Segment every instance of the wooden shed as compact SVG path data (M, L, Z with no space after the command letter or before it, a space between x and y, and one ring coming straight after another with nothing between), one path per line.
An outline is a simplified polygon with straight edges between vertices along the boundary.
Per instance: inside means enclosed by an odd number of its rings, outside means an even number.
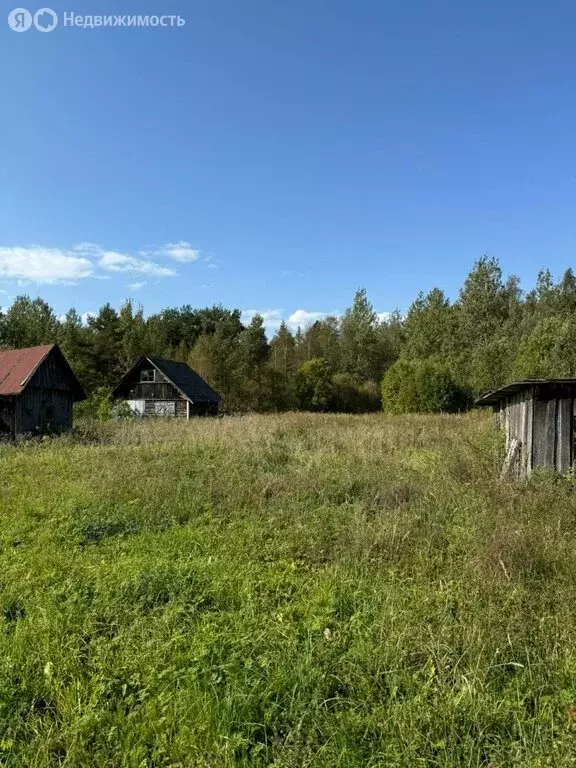
M68 429L72 426L73 403L86 398L82 388L60 349L55 345L46 345L23 349L0 350L0 434L11 437L29 433L58 432Z
M576 456L574 440L574 418L576 399L576 378L516 381L497 390L486 393L476 403L480 406L491 406L497 415L500 425L506 430L506 458L502 474L520 478L528 476L535 468L548 468L564 473L576 465Z
M221 398L188 364L153 356L141 356L112 391L113 398L124 400L135 415L142 417L168 417L189 419L193 415L216 415Z

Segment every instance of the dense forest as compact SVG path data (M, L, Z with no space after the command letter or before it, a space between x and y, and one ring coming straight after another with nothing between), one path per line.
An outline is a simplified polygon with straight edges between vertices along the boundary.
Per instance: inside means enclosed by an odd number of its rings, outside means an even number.
M271 339L267 339L262 317L256 315L247 326L241 322L241 311L216 306L199 310L185 305L148 316L128 299L118 311L107 304L84 324L75 308L59 319L44 300L20 295L4 313L0 312L0 347L22 347L58 342L88 393L100 398L141 353L154 354L186 361L223 395L227 410L273 411L295 409L358 412L379 409L383 405L387 411L464 410L475 394L515 378L576 375L576 278L570 268L557 283L547 269L539 272L534 289L524 293L516 276L504 278L497 260L485 257L477 261L453 303L439 288L419 294L404 316L397 312L380 321L364 290L357 290L352 306L340 317L327 317L293 333L284 322Z

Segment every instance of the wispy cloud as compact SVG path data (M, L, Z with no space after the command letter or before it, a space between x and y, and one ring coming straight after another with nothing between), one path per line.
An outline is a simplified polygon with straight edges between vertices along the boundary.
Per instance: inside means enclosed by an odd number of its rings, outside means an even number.
M162 266L148 259L141 259L131 255L112 250L108 250L99 245L91 243L82 243L74 247L75 251L91 258L96 259L99 267L105 271L117 273L121 273L144 274L157 277L165 277L174 276L176 273L173 269Z
M143 289L147 284L147 281L138 281L140 282L135 282L128 284L128 288L133 291L139 291Z
M26 247L0 247L0 276L6 278L41 284L69 283L92 276L94 272L94 264L85 255L57 248L48 248L36 245Z
M166 257L181 263L189 263L197 261L200 257L200 250L193 248L189 242L182 240L174 243L168 243L150 252L148 254L157 258ZM143 252L147 255L149 252Z
M161 266L154 262L147 260L141 260L130 255L113 252L108 251L101 256L98 263L101 268L111 272L141 274L158 277L166 277L173 276L177 273L172 269Z
M144 275L158 278L175 276L177 272L172 268L158 263L147 256L143 258L131 254L108 249L98 244L85 242L74 246L70 249L49 247L39 245L21 246L0 246L0 278L17 281L24 285L28 283L45 284L74 284L86 278L103 279L110 279L111 274L125 274ZM166 255L170 252L173 259L183 261L192 261L196 258L186 249L187 244L183 242L167 245L161 252Z

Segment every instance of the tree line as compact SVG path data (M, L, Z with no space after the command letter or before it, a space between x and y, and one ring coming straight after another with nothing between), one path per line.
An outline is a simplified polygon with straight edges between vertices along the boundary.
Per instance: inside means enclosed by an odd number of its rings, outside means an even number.
M340 317L326 317L294 332L283 322L270 340L266 336L263 318L257 314L245 325L238 310L218 306L197 309L188 305L147 316L128 299L118 311L107 303L84 323L74 307L61 319L43 299L20 295L5 312L0 312L0 347L25 347L58 342L88 394L101 393L112 387L140 354L152 354L187 362L223 396L228 411L278 411L294 409L325 411L364 412L383 408L390 412L464 410L480 392L500 386L512 379L576 375L576 278L569 268L557 283L548 269L539 272L534 289L523 293L517 276L504 277L497 259L483 257L474 264L454 302L439 288L419 294L403 317L397 310L384 320L378 317L364 289L357 290L351 307Z

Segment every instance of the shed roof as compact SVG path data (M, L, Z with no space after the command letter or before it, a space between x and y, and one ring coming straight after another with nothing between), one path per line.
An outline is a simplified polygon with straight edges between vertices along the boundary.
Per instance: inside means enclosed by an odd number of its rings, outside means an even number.
M50 355L57 355L61 366L69 377L74 399L76 401L84 400L86 396L72 369L57 344L51 344L19 349L0 350L0 397L20 396L38 369Z
M210 387L187 363L175 361L154 356L141 356L125 375L115 388L112 394L117 395L123 383L143 362L147 361L160 371L181 393L187 399L194 403L204 403L216 405L221 402L221 396Z
M44 345L35 347L20 349L0 350L0 396L13 396L21 394L31 377L56 345Z
M550 379L532 379L515 381L498 389L489 391L485 393L476 400L475 404L479 406L487 406L499 404L500 400L505 399L509 396L517 393L529 387L537 385L570 385L576 387L576 378L554 378Z

